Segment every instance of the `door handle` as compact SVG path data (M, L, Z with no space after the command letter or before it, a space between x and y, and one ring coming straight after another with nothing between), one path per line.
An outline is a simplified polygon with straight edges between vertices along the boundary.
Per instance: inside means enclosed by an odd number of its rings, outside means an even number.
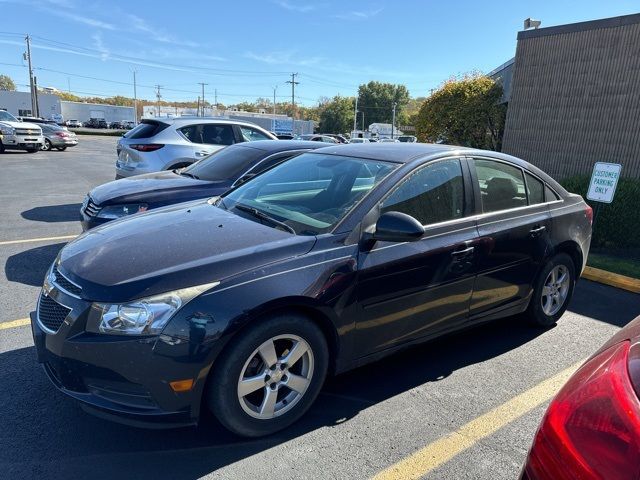
M464 257L470 255L474 252L475 247L471 246L460 250L453 251L451 254L454 258L459 258Z
M546 226L541 226L531 229L530 232L531 236L535 236L534 237L540 234L546 230Z
M208 155L209 153L210 152L202 151L198 151L194 153L196 154L195 155L199 157L203 157Z

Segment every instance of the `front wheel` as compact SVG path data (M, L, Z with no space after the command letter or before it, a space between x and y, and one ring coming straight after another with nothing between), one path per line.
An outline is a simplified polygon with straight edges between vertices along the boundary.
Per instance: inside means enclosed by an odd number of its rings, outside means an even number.
M258 321L227 347L214 366L207 390L207 403L214 414L227 429L242 436L257 437L270 434L285 428L300 418L309 408L319 393L326 375L328 364L328 348L322 331L310 320L299 315L285 314Z
M576 281L574 264L572 258L563 252L552 257L543 268L537 278L534 287L534 292L527 313L529 319L535 326L548 327L553 326L566 310L571 299Z
M52 147L52 146L51 142L47 139L45 139L44 143L41 147L41 150L46 151L50 151Z

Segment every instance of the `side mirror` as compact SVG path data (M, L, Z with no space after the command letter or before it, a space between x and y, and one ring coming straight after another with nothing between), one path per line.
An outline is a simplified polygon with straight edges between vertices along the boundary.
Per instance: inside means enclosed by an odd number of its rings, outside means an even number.
M424 235L425 231L423 226L418 220L411 216L400 212L391 211L382 214L377 221L371 239L376 240L394 242L407 242L419 240Z

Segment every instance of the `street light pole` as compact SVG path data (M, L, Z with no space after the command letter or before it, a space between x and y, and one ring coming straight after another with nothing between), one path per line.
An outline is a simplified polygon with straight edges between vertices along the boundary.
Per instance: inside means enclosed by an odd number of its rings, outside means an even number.
M133 73L133 77L134 97L134 125L138 125L137 104L137 92L136 75L136 71L134 68Z
M354 117L353 132L355 132L357 128L357 122L358 104L358 96L356 96L355 103L354 113Z
M27 50L26 57L27 55L29 74L30 86L32 113L33 116L37 116L36 107L36 99L35 97L37 93L34 87L34 83L32 63L30 45L30 36L28 35L25 37Z
M394 139L395 127L396 106L397 105L395 101L393 104L392 123L392 131L391 138Z

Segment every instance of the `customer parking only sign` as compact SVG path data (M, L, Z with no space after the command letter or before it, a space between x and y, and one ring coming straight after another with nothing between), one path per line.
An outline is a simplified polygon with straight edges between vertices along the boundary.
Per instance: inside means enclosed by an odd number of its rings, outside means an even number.
M610 163L597 162L594 167L587 195L587 199L594 201L606 203L611 203L613 199L620 174L622 165Z

